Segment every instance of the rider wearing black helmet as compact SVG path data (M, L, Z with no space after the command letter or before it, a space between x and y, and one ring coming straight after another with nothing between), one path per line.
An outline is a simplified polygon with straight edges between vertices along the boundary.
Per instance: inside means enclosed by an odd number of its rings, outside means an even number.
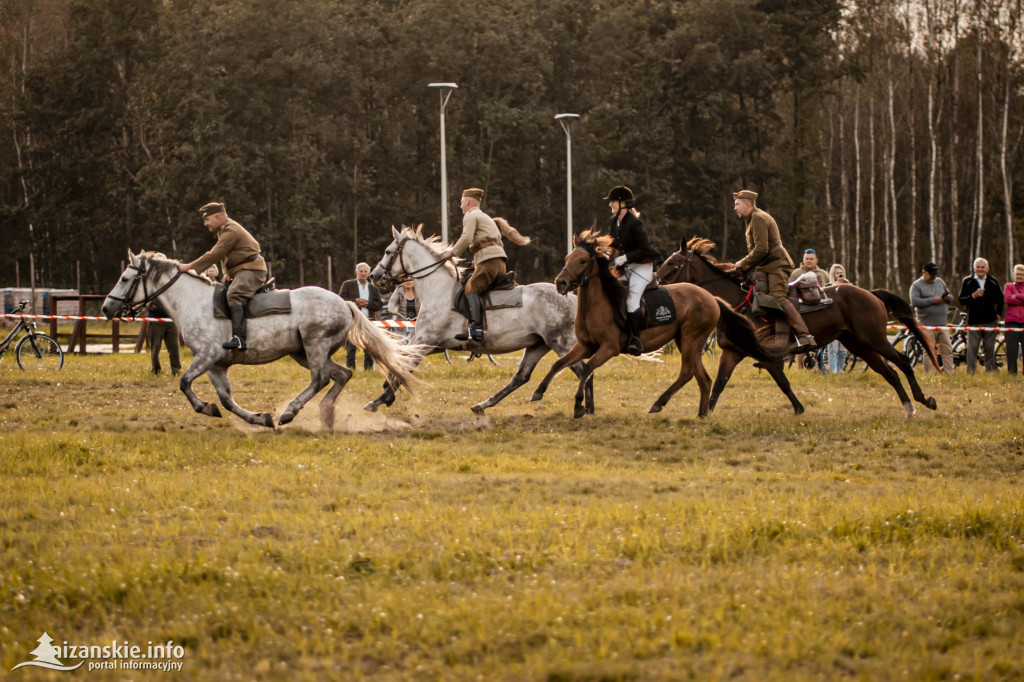
M613 240L613 245L618 255L613 261L614 265L625 271L628 283L629 292L626 304L628 332L628 339L623 352L633 355L643 354L643 347L639 337L643 324L640 306L642 294L652 278L655 263L661 260L660 253L651 246L645 227L639 218L639 213L634 210L634 194L627 186L617 186L612 188L604 199L609 202L611 213L607 229Z

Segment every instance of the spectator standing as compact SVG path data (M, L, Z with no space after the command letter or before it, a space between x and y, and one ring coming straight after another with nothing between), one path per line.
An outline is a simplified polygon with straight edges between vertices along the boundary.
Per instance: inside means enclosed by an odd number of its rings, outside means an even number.
M1024 264L1016 264L1013 270L1014 282L1005 284L1004 297L1006 306L1005 325L1006 329L1004 333L1008 373L1012 375L1017 375L1017 362L1024 339Z
M841 344L837 338L829 344L827 352L829 372L834 374L842 372L849 352ZM837 263L832 265L827 274L829 279L833 285L846 284L850 284L845 273L845 267Z
M789 277L789 282L793 282L800 277L808 273L815 273L818 279L819 286L824 287L833 283L828 274L818 266L818 259L814 249L806 249L804 252L801 265L793 270Z
M371 319L383 306L379 289L369 280L370 267L367 263L363 262L356 265L356 278L343 282L339 294L345 300L354 302L364 316ZM353 344L346 342L346 366L350 369L355 370L357 349ZM373 360L364 352L364 369L369 370L373 368Z
M159 375L162 369L159 357L162 342L166 344L172 376L177 376L181 371L179 339L179 332L174 322L162 322L148 321L147 326L147 342L149 346L151 355L151 370L154 375ZM170 315L154 300L148 305L149 317L165 318L169 319Z
M978 257L974 262L974 275L963 280L959 294L959 302L967 309L967 326L993 327L1002 315L1004 303L1002 290L994 277L989 274L989 265L986 259ZM986 373L996 371L995 356L996 330L990 331L968 331L967 356L967 371L972 375L976 370L979 345L984 351Z
M411 321L416 319L420 305L414 286L414 280L410 278L403 281L395 290L390 297L387 308L389 313L404 320ZM402 327L401 332L407 337L411 336L412 329Z
M954 363L950 336L948 328L948 310L953 298L944 281L937 276L938 268L934 262L927 262L922 265L921 277L912 283L909 290L910 303L916 308L919 322L925 327L940 327L936 329L925 329L924 333L932 342L940 358L942 372L949 374L954 373ZM924 363L926 372L937 371L926 353Z

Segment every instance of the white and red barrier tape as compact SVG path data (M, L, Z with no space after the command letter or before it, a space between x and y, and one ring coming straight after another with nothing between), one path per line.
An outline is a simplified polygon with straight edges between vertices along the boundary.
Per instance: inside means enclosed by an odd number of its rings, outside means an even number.
M70 320L75 321L79 320L96 321L143 322L141 321L154 322L173 322L172 318L147 317L125 318L113 318L109 321L106 317L96 316L50 315L39 315L15 313L5 313L1 317L10 318L29 318L45 320ZM400 321L389 320L385 321L373 321L373 325L389 328L411 328L416 326L414 321Z
M942 329L953 330L976 331L1003 331L1014 328L998 327L957 326L952 325L938 326L929 326L921 325L921 329L932 330L938 330ZM904 328L904 325L899 325L894 324L886 326L887 329L896 329L896 330Z

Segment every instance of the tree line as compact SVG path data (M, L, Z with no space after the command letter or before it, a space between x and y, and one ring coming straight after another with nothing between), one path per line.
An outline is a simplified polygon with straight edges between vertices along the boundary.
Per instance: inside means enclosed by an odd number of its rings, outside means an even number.
M944 277L968 273L973 256L987 256L1000 279L1019 255L1022 106L1021 0L633 0L500 0L484 3L448 0L0 0L0 136L11 143L0 145L0 262L10 286L16 266L24 279L31 253L41 286L73 286L80 266L83 289L104 293L116 278L127 248L159 250L173 257L193 259L213 243L197 215L199 205L217 199L257 236L278 280L288 285L326 284L328 254L344 277L358 260L376 261L390 240L390 226L424 223L426 232L440 234L439 101L429 82L457 82L446 110L450 235L459 231L458 191L471 185L486 189L484 210L506 217L535 243L507 250L522 281L549 280L559 268L565 251L565 135L553 117L562 111L581 114L572 129L574 226L579 230L606 222L605 192L617 183L633 187L654 244L666 255L692 234L713 238L723 259L744 251L743 225L732 212L731 192L749 186L778 221L791 254L813 246L822 261L841 262L858 285L905 290L925 260L938 262Z

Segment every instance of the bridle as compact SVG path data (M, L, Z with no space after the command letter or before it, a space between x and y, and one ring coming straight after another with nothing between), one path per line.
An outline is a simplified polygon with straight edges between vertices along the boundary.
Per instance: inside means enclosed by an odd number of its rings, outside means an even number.
M692 250L687 250L684 256L680 258L680 262L675 263L664 278L659 278L659 284L667 278L674 281L689 282L688 276L690 271L692 258L697 254ZM732 279L728 275L716 270L716 274L709 278L694 283L701 287L712 282L722 279ZM732 309L738 311L751 303L753 297L754 287L750 286L744 299L736 306ZM674 279L675 274L682 269L683 271L683 277L678 280ZM676 253L684 253L678 250Z
M585 284L599 273L595 257L589 265L588 263L587 270L592 264L594 267L594 273L587 275L582 275L578 276L566 267L565 265L556 277L560 276L562 272L568 273L571 277L566 293L574 291ZM592 255L590 251L581 247L576 247L570 254L578 251Z
M180 277L182 273L179 269L170 280L153 292L149 293L147 283L147 276L151 271L146 269L146 261L140 258L138 266L134 263L129 264L127 269L133 269L138 271L129 285L124 297L118 297L111 294L107 297L122 304L118 312L118 317L136 317L146 306L171 287ZM142 287L143 299L135 303L131 302L137 291L141 282Z
M421 268L409 271L404 262L403 253L405 244L410 241L411 237L406 236L399 239L396 243L396 249L388 257L385 263L384 259L377 265L382 268L384 272L380 279L382 285L387 286L391 278L390 272L392 267L397 259L402 270L405 275L414 279L422 279L432 274L443 266L447 260L442 258ZM396 277L396 281L402 281L400 277Z

